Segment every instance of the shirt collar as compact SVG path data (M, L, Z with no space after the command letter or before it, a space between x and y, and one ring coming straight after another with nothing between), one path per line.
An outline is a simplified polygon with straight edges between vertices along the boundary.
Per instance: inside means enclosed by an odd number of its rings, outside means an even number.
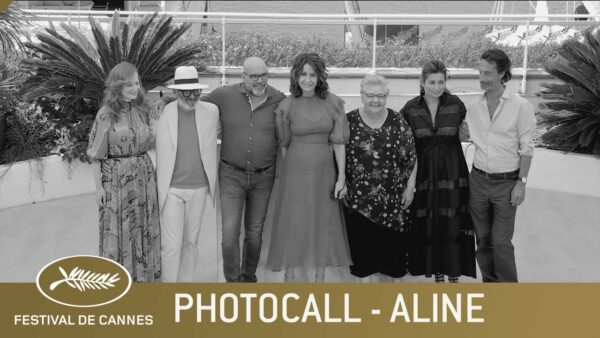
M511 94L512 94L510 90L505 86L505 88L500 98L501 101L504 101L510 99ZM480 97L480 102L483 104L487 102L486 95L486 94L487 93L483 92Z

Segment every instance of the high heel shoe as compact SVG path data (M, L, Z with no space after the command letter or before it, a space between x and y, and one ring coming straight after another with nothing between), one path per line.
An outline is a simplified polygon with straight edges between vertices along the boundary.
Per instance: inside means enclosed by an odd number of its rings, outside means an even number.
M294 282L294 270L295 269L291 268L286 269L286 270L284 274L284 282L287 283Z

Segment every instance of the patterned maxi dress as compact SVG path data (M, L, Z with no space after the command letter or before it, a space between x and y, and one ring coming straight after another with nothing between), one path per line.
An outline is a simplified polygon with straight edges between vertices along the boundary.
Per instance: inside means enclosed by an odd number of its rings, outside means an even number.
M403 210L401 204L402 196L416 160L414 141L410 128L403 117L397 112L387 108L387 118L381 127L373 129L362 120L358 109L347 113L350 129L350 138L347 146L346 177L348 184L347 206L344 210L349 242L353 264L350 268L352 274L358 277L366 277L375 273L381 273L396 278L404 276L408 269L408 260L409 242L412 219L409 215L410 208Z
M329 144L346 144L349 134L343 100L330 93L325 100L316 96L308 97L288 97L282 101L276 111L277 133L281 146L288 148L281 165L280 177L275 180L267 221L272 228L272 233L266 267L275 271L293 267L314 268L332 266L349 266L351 261L340 201L329 197L337 180L335 169L334 156Z
M130 273L134 282L154 282L160 279L161 270L159 214L155 171L150 158L146 152L154 147L154 137L145 114L130 105L125 109L129 127L127 130L116 130L108 114L108 110L105 106L99 111L90 133L88 155L91 159L100 161L102 184L106 192L106 202L99 210L99 255L111 259L123 265Z
M444 92L440 99L434 123L424 98L420 96L408 101L401 111L411 127L415 138L418 163L416 183L416 191L413 203L415 221L414 230L414 243L409 270L412 275L425 275L442 274L452 277L457 277L461 275L476 277L475 256L475 242L473 228L468 208L469 195L468 180L468 170L459 138L459 127L466 116L466 109L462 101L456 96Z

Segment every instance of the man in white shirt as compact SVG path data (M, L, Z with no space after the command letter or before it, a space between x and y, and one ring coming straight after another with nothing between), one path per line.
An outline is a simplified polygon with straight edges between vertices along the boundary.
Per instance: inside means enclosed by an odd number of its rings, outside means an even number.
M475 150L473 168L469 176L470 194L470 209L477 240L476 256L484 282L518 282L514 251L512 241L517 206L524 202L527 177L533 154L533 145L532 136L536 123L533 106L525 99L507 91L505 83L511 79L511 61L504 52L498 49L492 49L483 53L479 62L479 76L480 86L485 92L467 107L466 121Z

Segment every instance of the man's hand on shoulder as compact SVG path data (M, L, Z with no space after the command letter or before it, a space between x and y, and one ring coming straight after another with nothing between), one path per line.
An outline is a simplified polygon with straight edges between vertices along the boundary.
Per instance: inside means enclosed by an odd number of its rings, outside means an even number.
M167 104L174 101L176 99L169 97L164 97L157 99L151 104L150 109L150 117L155 120L158 120L162 114L162 113L164 109Z
M158 99L151 104L150 111L150 117L154 120L158 120L160 117L166 105L162 100Z

